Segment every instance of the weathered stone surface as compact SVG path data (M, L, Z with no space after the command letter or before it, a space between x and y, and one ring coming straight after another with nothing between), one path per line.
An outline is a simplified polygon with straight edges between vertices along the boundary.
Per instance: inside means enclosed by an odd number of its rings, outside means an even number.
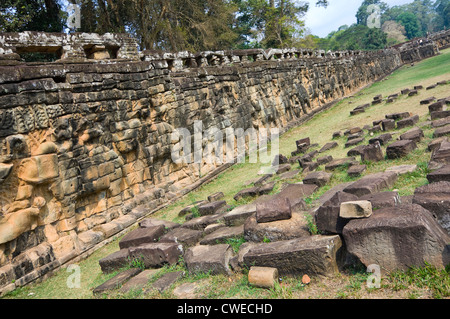
M131 260L129 258L129 252L127 248L125 249L120 249L120 250L109 255L99 260L99 264L102 271L102 272L107 273L112 272L116 270L126 266L130 264Z
M93 289L93 294L98 294L117 289L125 282L131 278L137 275L137 274L142 271L138 268L131 268L129 269L124 271L115 276L107 281L101 285Z
M327 184L330 180L332 176L332 173L328 173L323 171L322 171L310 173L303 179L303 184L313 184L319 186L317 187L321 187Z
M192 246L199 242L203 235L203 231L191 229L188 228L180 227L174 229L170 231L166 234L161 237L159 242L174 242L179 243L183 245L183 247L187 247Z
M419 120L419 116L417 115L416 115L400 120L397 123L397 129L401 129L406 127L415 125Z
M179 212L178 216L180 216L181 217L186 215L192 213L193 209L198 209L198 207L204 204L209 203L205 200L201 200L203 201L198 201L192 204L185 207Z
M157 243L143 244L139 246L129 248L129 254L131 259L137 259L143 262L145 266L149 268L156 267L160 267L165 264L169 264L171 265L177 263L179 258L183 254L183 249L181 245L177 243L167 242L169 243Z
M392 159L400 158L405 156L411 152L413 150L417 148L417 146L415 142L411 140L400 140L389 145L386 150L387 158Z
M256 204L256 219L258 223L263 223L275 221L279 220L290 219L292 215L292 211L289 199L285 198L275 198Z
M347 167L352 165L350 164L353 164L357 162L355 158L353 157L346 157L348 158L336 159L326 165L325 168L327 170L332 170L336 169L340 167Z
M366 165L353 165L347 170L347 174L352 177L357 177L361 175L365 170L366 172Z
M154 218L146 218L139 222L139 227L143 228L147 228L156 227L162 225L164 228L165 232L169 231L175 228L180 227L180 224L178 223L173 222Z
M334 148L338 147L338 143L336 142L330 142L326 144L319 150L319 153L322 153Z
M449 181L450 183L450 165L443 166L443 167L431 172L428 174L427 175L427 179L429 182L430 183L434 183L442 181Z
M296 211L302 209L306 207L304 200L304 198L308 197L314 193L318 189L317 185L309 184L299 184L286 184L281 186L281 192L273 196L273 199L288 199L291 207L292 211Z
M123 293L126 293L130 291L142 291L143 288L148 284L151 279L159 270L160 269L149 269L141 272L135 276L133 277L124 284L122 286L119 291Z
M165 274L157 280L151 285L151 288L157 290L161 293L170 288L173 284L184 276L184 272L182 271L178 271L176 272L170 272Z
M374 144L379 141L380 145L386 145L388 141L390 141L392 139L392 135L390 133L386 133L378 136L369 140L369 144Z
M341 203L345 202L358 200L358 196L344 192L338 191L321 205L317 210L314 217L316 225L319 231L323 233L334 234L341 234L344 227L348 220L340 217L340 209Z
M244 205L237 207L229 212L228 212L222 216L227 226L236 226L243 225L246 219L252 215L256 213L256 204L246 204L248 205Z
M213 275L222 274L228 275L232 272L229 267L229 262L232 255L232 251L231 246L224 244L219 244L217 245L200 245L189 248L186 252L184 256L185 263L187 268L190 273L209 272Z
M212 233L205 236L200 242L201 245L213 245L221 243L225 243L227 239L243 237L244 233L244 227L245 226L241 225L240 226L228 227L223 227L217 230Z
M256 187L247 188L240 191L232 198L237 201L243 198L251 197L255 197L259 195L259 187L258 187L254 186Z
M450 117L450 110L446 110L444 111L435 111L430 113L432 121L440 119L444 119L445 118Z
M208 200L209 202L213 202L221 200L221 199L225 197L224 196L223 192L217 192L213 194L208 196Z
M345 148L347 148L361 143L366 139L363 137L358 137L360 138L356 138L352 139L345 143Z
M365 145L359 145L351 149L347 152L347 156L349 157L353 157L362 155L363 149L367 146Z
M395 120L391 119L384 119L383 121L382 119L381 126L383 131L387 131L395 129Z
M398 175L401 175L414 172L417 168L417 165L413 165L401 165L387 168L385 171L388 172L394 172Z
M127 234L119 241L119 245L120 249L128 248L134 246L139 246L140 244L157 242L164 233L165 230L163 224L158 226L143 228L139 228L134 230Z
M301 275L308 274L312 275L331 276L336 274L338 270L336 259L336 255L342 244L339 236L318 236L305 237L286 241L259 244L252 247L243 257L244 263L248 266L256 266L277 268L281 276L288 275Z
M432 112L441 111L445 111L446 109L444 101L440 101L433 103L428 106L428 107L430 113Z
M442 137L442 138L438 144L434 146L433 145L429 145L429 147L433 148L433 149L430 162L431 161L432 162L444 164L450 164L450 142L448 142L447 137Z
M359 198L359 200L366 200L370 202L372 206L372 209L378 209L388 207L393 207L398 205L401 203L400 198L397 192L393 191L392 192L388 191L386 192L382 192L371 194L365 195Z
M422 139L424 136L423 130L417 127L415 127L401 135L400 136L400 140L411 140L415 142L415 143L419 143Z
M344 191L345 192L353 194L359 197L369 194L379 192L384 189L392 187L397 179L397 174L393 172L382 172L378 173L367 175L355 182L345 188Z
M326 156L320 157L317 159L317 163L320 165L326 164L332 161L333 159L334 158L330 155Z
M446 117L432 121L431 125L432 125L433 129L434 128L445 126L450 124L450 116Z
M26 182L33 184L41 184L53 180L59 176L58 159L57 154L49 154L47 155L42 155L36 156L22 160L18 170L18 177Z
M221 201L217 201L204 204L198 207L198 212L200 215L201 216L209 215L213 215L219 212L221 208L225 206L226 205L226 201L222 200Z
M219 222L223 218L223 214L218 214L214 215L208 215L195 218L192 219L188 221L183 224L182 225L183 228L188 228L196 230L204 230L205 227L211 224Z
M383 271L405 270L409 267L424 266L425 261L439 268L445 267L450 261L450 253L448 245L450 237L427 210L418 205L401 205L394 207L384 208L376 211L371 217L357 220L352 220L344 227L343 234L348 251L359 258L364 265L378 264Z
M450 125L445 125L447 126L440 127L435 130L433 134L433 138L436 138L449 135L450 133Z
M450 182L445 181L441 181L416 188L413 198L412 203L417 204L423 207L429 211L436 219L441 226L450 234Z
M250 268L248 275L248 281L250 285L261 288L267 288L271 289L275 287L275 285L278 281L278 271L276 268L266 267L256 267L254 266Z
M369 217L372 213L372 206L370 201L363 200L359 200L357 201L343 202L340 206L340 211L339 216L346 219L365 218Z
M376 162L384 160L384 156L381 147L380 143L377 141L372 144L370 144L364 147L362 151L361 158L362 161L372 161Z
M420 101L420 105L427 105L435 101L437 99L434 96L433 97L429 97L425 99Z
M244 226L244 237L247 242L263 242L264 240L277 241L309 236L310 236L307 226L307 224L302 212L294 212L290 219L276 221L264 223L258 223L255 215L252 215L246 219Z

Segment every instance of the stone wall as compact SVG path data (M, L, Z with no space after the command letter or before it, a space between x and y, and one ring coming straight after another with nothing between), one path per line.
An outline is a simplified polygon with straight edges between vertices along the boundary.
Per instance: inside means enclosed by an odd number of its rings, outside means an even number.
M188 128L192 133L195 120L201 120L205 129L214 126L224 131L228 128L285 128L322 108L331 102L349 95L391 72L403 64L399 50L392 49L375 52L326 52L306 50L255 50L204 52L197 54L144 52L137 54L130 39L117 43L116 52L128 52L126 56L89 55L84 48L75 59L70 47L92 48L86 39L93 38L98 53L108 46L99 35L81 35L83 46L78 46L76 37L66 43L66 54L53 63L24 63L19 60L16 39L23 37L29 40L29 32L17 37L0 34L0 42L4 54L0 61L13 61L0 66L0 282L0 290L7 291L26 284L69 262L86 255L107 242L150 213L193 189L228 166L220 163L176 164L171 160L171 150L182 147L180 140L173 138L172 133L176 128ZM44 36L57 42L65 36Z

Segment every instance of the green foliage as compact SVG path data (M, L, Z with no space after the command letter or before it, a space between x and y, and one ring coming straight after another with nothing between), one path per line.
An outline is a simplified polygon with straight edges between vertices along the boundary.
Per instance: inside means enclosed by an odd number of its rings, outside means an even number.
M313 217L309 214L305 214L305 218L307 223L308 230L312 235L316 235L320 234L319 230L318 230L317 226L314 222Z
M420 32L419 22L417 18L413 13L409 12L403 12L397 17L397 21L399 22L405 27L406 35L408 39L412 39L416 37L418 37L422 35L421 30Z
M236 237L227 239L225 242L226 244L230 245L235 253L237 253L238 252L241 245L246 242L244 237L242 236L240 237Z

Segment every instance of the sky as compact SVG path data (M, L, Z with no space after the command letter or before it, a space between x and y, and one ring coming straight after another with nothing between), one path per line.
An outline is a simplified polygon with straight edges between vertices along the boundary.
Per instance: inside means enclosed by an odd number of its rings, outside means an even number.
M356 22L356 13L363 0L329 0L329 4L327 8L317 7L315 6L316 0L309 0L310 7L305 17L305 25L310 31L314 35L321 37L326 37L330 32L338 30L339 27L346 24L349 26ZM413 2L413 0L382 0L390 6L401 5Z

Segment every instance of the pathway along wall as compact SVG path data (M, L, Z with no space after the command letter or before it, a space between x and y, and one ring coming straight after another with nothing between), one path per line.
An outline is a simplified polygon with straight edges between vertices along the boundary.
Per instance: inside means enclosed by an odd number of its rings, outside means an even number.
M286 127L331 102L348 95L386 75L403 64L399 51L394 49L368 53L358 52L338 52L326 54L319 51L297 50L262 50L205 52L194 55L186 52L174 54L138 53L135 45L127 36L79 34L72 35L32 33L0 34L0 254L0 292L6 292L42 277L64 264L76 261L108 242L154 210L189 191L228 166L217 164L173 164L170 151L181 143L170 136L174 129L184 127L193 132L194 121L201 120L204 128L215 126L223 130L229 127L236 128ZM59 60L49 63L24 63L20 61L20 53L41 50L59 52Z

